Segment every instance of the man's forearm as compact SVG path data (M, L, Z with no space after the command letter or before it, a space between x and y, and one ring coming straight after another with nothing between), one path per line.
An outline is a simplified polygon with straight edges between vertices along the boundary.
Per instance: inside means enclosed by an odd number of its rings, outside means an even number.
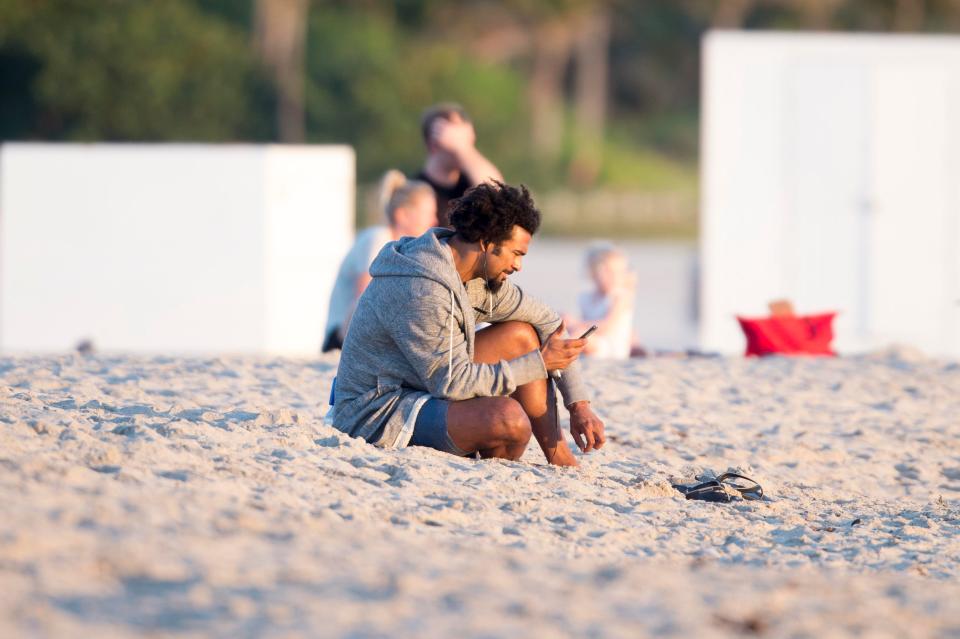
M495 165L486 158L473 146L458 153L457 156L461 171L465 174L470 182L474 186L483 182L494 180L502 181L503 177Z
M563 398L564 406L569 407L578 402L589 400L589 396L585 385L583 381L581 369L579 361L573 361L567 368L562 371L562 375L557 381L557 385Z

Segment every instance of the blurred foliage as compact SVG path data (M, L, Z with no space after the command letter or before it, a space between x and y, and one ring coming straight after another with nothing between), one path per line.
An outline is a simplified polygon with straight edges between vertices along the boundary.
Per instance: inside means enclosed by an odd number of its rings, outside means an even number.
M307 130L311 142L345 141L355 145L359 160L359 178L363 181L375 180L385 169L393 167L415 173L424 159L424 150L419 123L422 110L435 102L451 100L464 104L474 121L484 150L496 149L496 160L505 170L522 168L526 154L511 142L523 137L526 117L522 101L522 77L513 70L476 61L452 43L441 40L420 40L405 36L402 25L392 13L319 6L311 14L307 52Z
M263 140L272 138L272 101L269 88L248 45L248 37L244 30L203 10L190 0L102 0L95 2L0 0L0 75L4 76L3 110L18 113L20 117L4 122L2 135L9 139L127 140L191 140L206 141ZM16 69L14 77L7 79L7 64Z
M358 150L358 180L369 184L391 166L415 173L424 157L418 119L424 106L451 99L463 103L476 123L480 149L498 164L510 181L528 183L539 191L610 189L678 193L683 201L695 201L698 147L699 47L703 32L712 27L950 32L960 28L960 4L952 0L734 0L645 0L465 0L457 3L440 0L313 0L306 4L303 107L307 142L347 143ZM254 45L255 0L0 0L0 138L10 140L213 141L276 141L278 86ZM600 161L588 184L571 184L571 170L584 139L579 127L576 44L566 43L559 125L550 154L531 142L531 130L539 120L529 92L538 54L556 33L572 38L590 10L609 16L605 61L608 84L601 140L591 140Z

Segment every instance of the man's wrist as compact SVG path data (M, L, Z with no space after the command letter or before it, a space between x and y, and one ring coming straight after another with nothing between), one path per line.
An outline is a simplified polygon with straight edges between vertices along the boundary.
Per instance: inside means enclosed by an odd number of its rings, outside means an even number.
M470 164L479 154L479 152L474 145L465 145L462 147L453 149L452 152L463 170L465 164Z
M572 413L581 410L589 409L590 404L590 400L580 400L571 404L566 408Z

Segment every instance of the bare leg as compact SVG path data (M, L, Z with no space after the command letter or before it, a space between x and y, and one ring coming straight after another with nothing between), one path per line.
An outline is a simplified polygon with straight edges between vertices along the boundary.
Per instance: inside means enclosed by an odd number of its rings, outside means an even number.
M555 397L547 379L534 381L519 387L512 396L520 405L528 418L533 435L537 440L548 462L553 464L576 466L577 462L560 431ZM539 338L534 328L527 323L515 321L492 325L476 333L474 361L478 363L494 363L515 358L540 348Z
M530 422L521 405L515 400L508 397L482 397L450 403L447 415L447 427L450 437L457 446L466 451L479 451L482 457L495 457L516 460L523 454L531 435L531 427Z

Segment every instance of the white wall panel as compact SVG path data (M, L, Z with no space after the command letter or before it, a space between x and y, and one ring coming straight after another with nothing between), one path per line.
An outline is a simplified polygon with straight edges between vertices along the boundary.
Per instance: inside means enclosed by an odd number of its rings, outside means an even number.
M958 170L960 166L960 126L953 114L960 113L960 38L936 37L713 32L704 40L702 161L703 185L701 244L703 274L701 296L701 346L726 352L741 351L744 342L733 316L765 313L766 302L779 297L791 298L800 312L839 310L836 344L840 350L856 351L898 342L914 345L934 354L960 356L960 245Z
M352 239L354 160L351 148L232 145L5 144L0 149L0 343L6 351L66 350L87 337L100 349L163 352L277 352L311 354L318 349L335 265Z

